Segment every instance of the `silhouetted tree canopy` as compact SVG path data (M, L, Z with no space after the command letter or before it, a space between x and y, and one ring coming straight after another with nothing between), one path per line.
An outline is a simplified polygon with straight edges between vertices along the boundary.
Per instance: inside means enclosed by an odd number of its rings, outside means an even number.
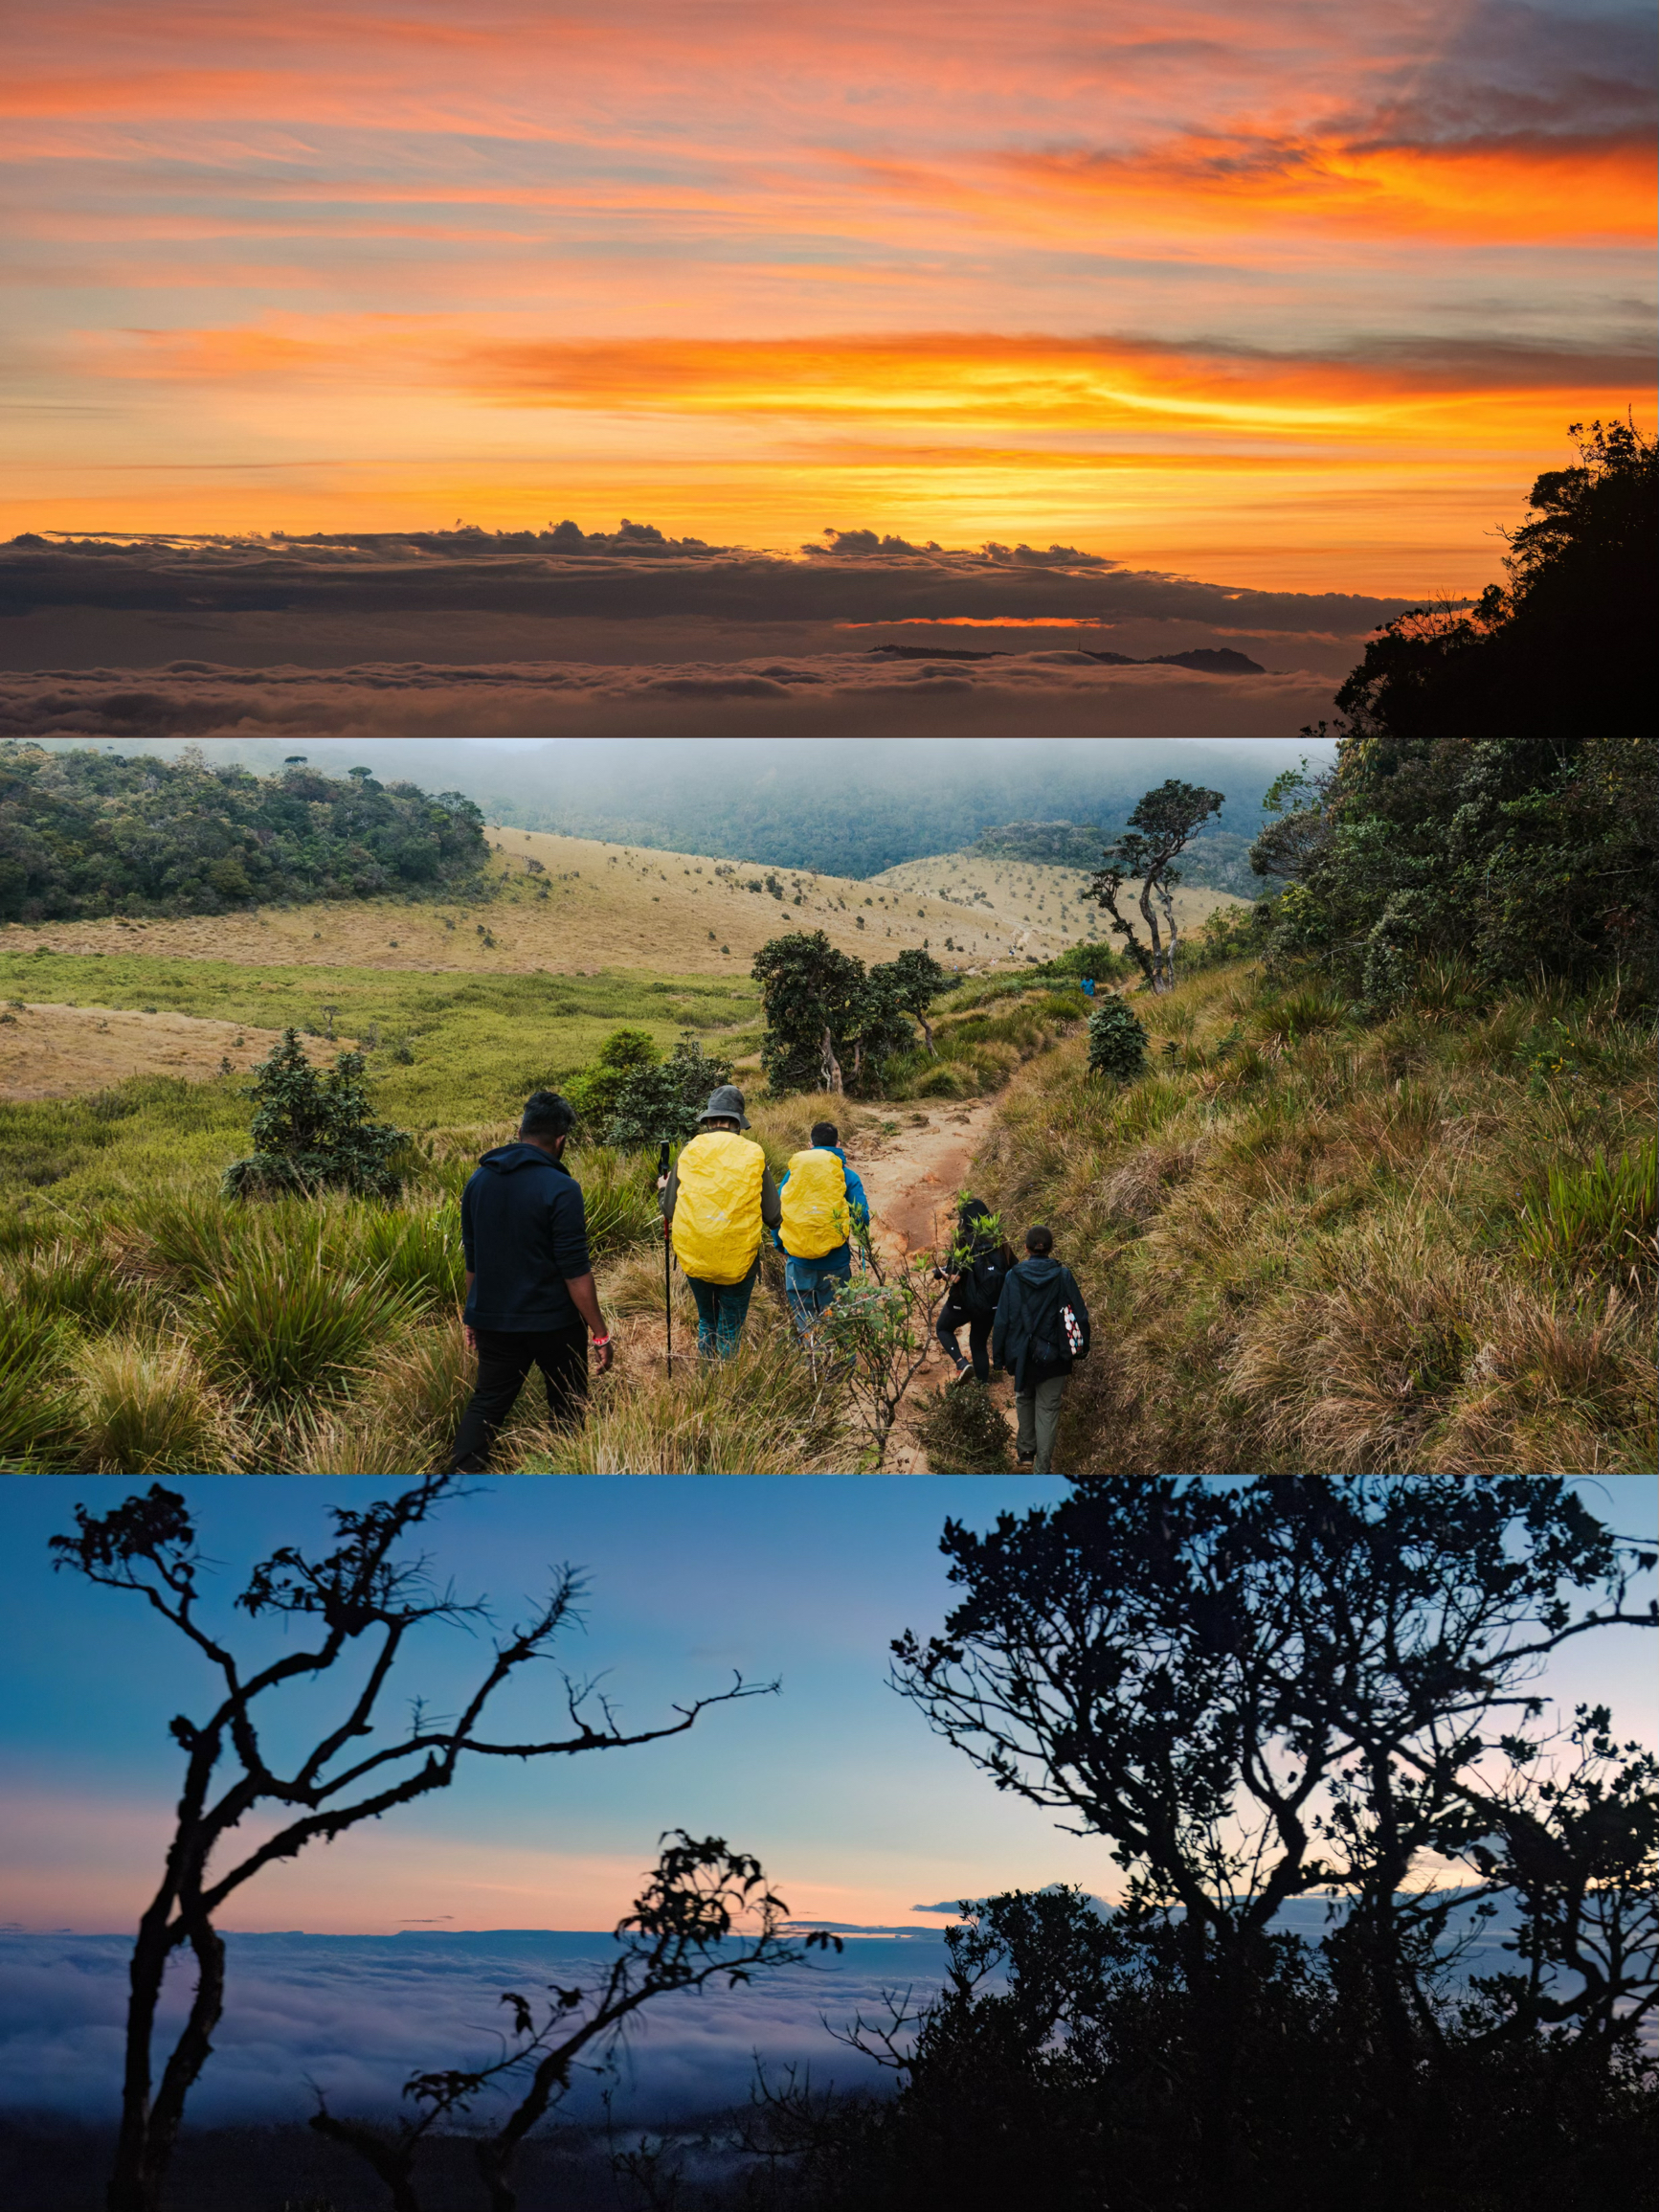
M1578 736L1632 737L1651 729L1654 692L1653 613L1659 578L1659 450L1632 422L1570 426L1581 459L1576 466L1542 473L1533 485L1527 519L1508 536L1507 585L1491 585L1472 609L1445 605L1406 613L1376 637L1335 697L1349 734L1397 740L1481 737L1536 740L1562 747Z

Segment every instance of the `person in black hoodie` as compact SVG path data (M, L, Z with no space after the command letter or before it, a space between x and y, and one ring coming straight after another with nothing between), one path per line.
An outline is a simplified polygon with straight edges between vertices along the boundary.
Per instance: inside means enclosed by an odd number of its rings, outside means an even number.
M1053 1234L1047 1227L1036 1226L1025 1233L1027 1256L1009 1273L1000 1294L993 1330L992 1357L1015 1377L1018 1462L1039 1474L1052 1473L1052 1453L1066 1379L1076 1359L1087 1354L1091 1326L1082 1294L1070 1271L1053 1259Z
M518 1141L487 1151L463 1190L460 1214L467 1287L463 1321L466 1345L478 1357L478 1382L462 1418L451 1456L452 1472L484 1472L495 1434L510 1411L533 1364L545 1378L549 1417L556 1427L581 1423L588 1386L587 1339L591 1330L600 1374L609 1368L613 1353L594 1290L581 1189L560 1161L576 1115L562 1095L539 1090L526 1102Z
M988 1385L991 1373L988 1347L1002 1285L1016 1263L1013 1251L1001 1237L998 1218L982 1202L970 1197L961 1207L948 1265L934 1271L936 1279L949 1279L949 1290L936 1320L937 1340L954 1363L956 1383L965 1382L970 1375ZM958 1333L964 1324L969 1330L969 1357L965 1358L959 1349Z

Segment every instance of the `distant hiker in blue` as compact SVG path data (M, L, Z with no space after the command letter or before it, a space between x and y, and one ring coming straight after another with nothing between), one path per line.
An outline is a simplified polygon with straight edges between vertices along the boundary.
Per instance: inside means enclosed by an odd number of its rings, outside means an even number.
M851 1279L851 1237L856 1225L868 1226L871 1210L860 1178L848 1165L835 1124L822 1120L812 1127L810 1148L795 1153L777 1185L782 1219L773 1239L786 1255L785 1295L796 1326L803 1339L834 1299L838 1282Z
M588 1246L582 1192L560 1159L576 1117L566 1098L540 1090L526 1102L517 1141L486 1152L461 1194L461 1223L466 1289L463 1326L466 1348L478 1358L478 1380L452 1449L454 1472L486 1471L494 1436L511 1410L532 1365L539 1366L545 1381L549 1420L556 1426L579 1426L585 1413L590 1333L601 1374L611 1366L612 1347L596 1297Z

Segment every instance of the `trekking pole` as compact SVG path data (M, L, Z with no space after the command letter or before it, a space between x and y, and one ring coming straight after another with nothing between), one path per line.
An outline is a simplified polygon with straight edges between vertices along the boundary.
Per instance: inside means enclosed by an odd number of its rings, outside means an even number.
M664 1217L663 1230L664 1242L664 1270L667 1372L670 1380L672 1376L672 1314L671 1282L672 1250L669 1221ZM659 1162L660 1177L666 1178L669 1172L670 1161L670 1148L667 1140L661 1143Z

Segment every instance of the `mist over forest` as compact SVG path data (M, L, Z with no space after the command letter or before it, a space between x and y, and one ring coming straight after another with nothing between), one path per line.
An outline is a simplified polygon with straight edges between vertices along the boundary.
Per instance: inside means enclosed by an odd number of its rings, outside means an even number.
M1145 790L1172 776L1224 793L1208 857L1198 840L1186 880L1238 890L1240 842L1259 829L1261 799L1276 775L1313 748L1296 741L910 739L898 740L638 739L289 739L204 740L205 756L267 774L297 754L326 774L367 764L381 781L410 779L429 791L460 790L495 823L647 846L864 876L929 854L963 849L989 829L1014 822L1072 822L1116 834ZM176 755L181 744L155 740L114 747L119 752Z

